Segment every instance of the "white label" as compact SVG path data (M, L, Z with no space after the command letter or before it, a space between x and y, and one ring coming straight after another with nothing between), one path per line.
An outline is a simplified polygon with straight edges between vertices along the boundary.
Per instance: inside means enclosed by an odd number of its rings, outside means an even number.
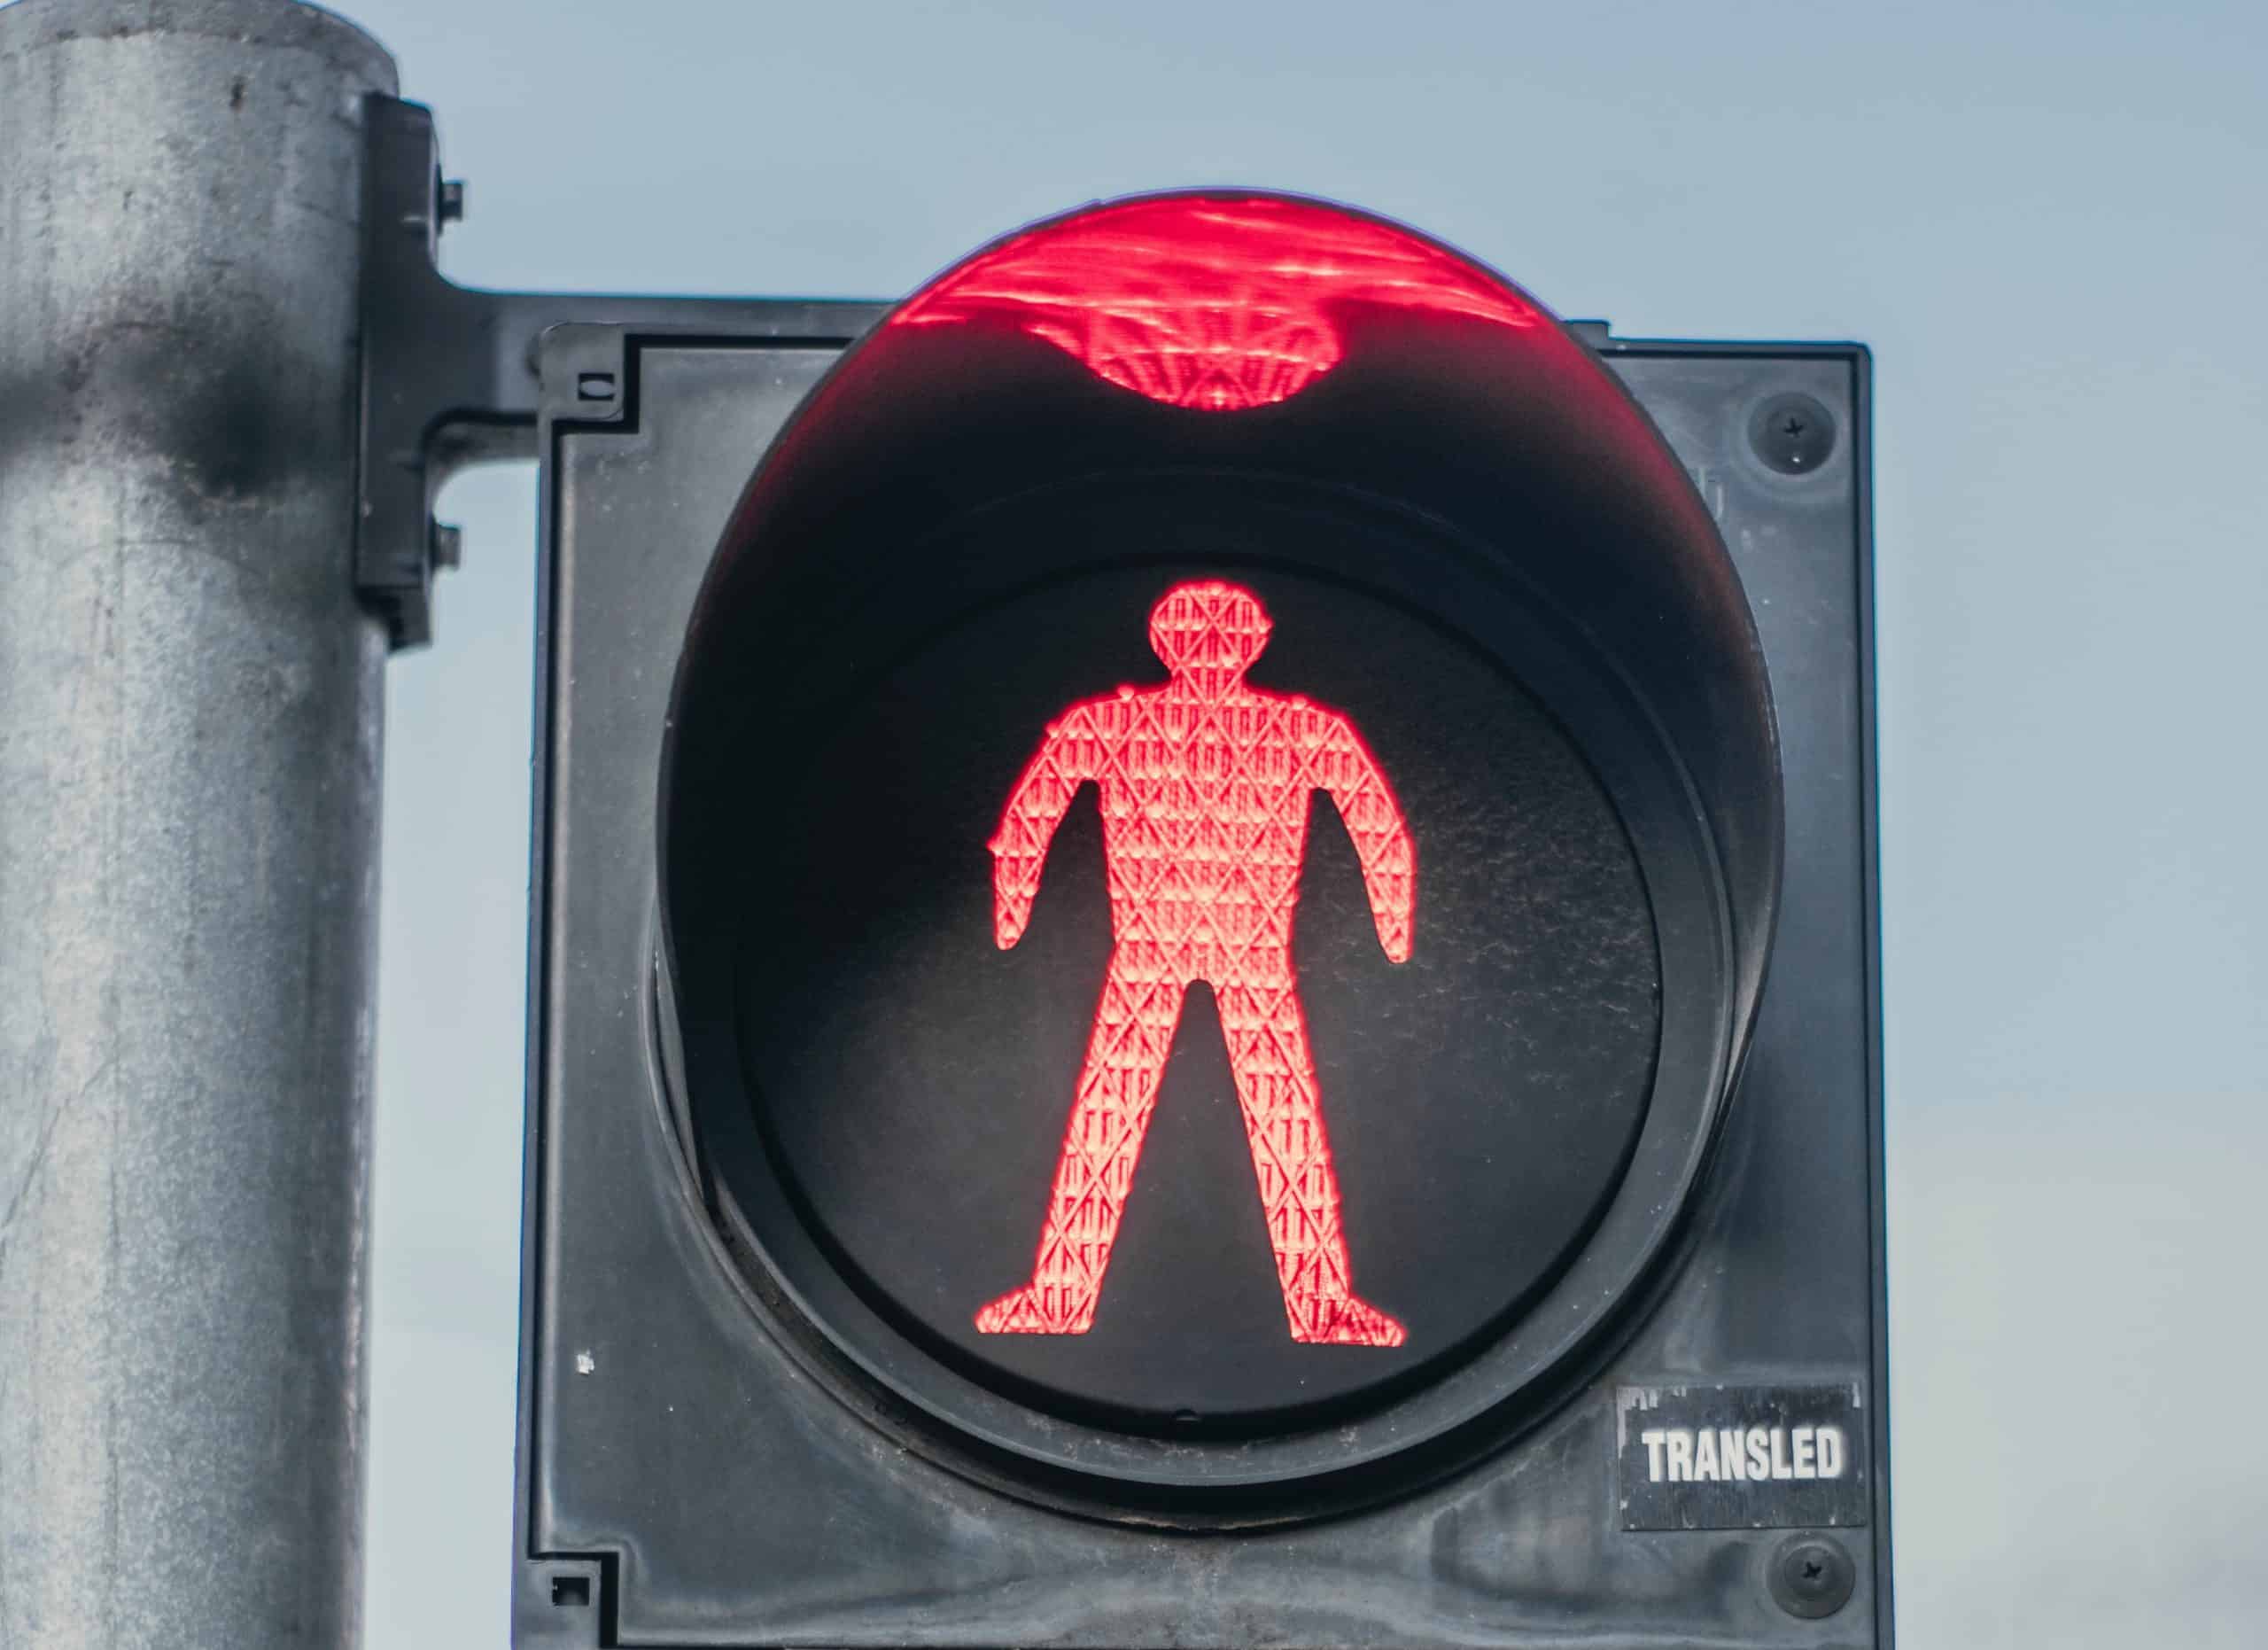
M1738 1428L1656 1428L1642 1430L1638 1437L1646 1452L1650 1483L1711 1483L1837 1479L1843 1475L1849 1453L1841 1427L1823 1425Z

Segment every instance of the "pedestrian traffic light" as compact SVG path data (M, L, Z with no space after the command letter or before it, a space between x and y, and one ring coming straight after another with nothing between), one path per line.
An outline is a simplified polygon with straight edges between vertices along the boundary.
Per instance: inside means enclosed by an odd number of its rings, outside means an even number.
M1238 190L1090 206L994 243L887 311L553 328L540 348L544 553L516 1633L524 1645L731 1646L1888 1644L1888 1592L1864 355L1853 346L1641 344L1574 324L1440 242L1336 205Z

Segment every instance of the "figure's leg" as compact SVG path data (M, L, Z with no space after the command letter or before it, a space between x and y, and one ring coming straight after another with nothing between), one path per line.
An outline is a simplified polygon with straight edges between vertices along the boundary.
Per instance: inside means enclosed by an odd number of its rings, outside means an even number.
M1402 1343L1403 1325L1355 1296L1341 1221L1340 1193L1320 1106L1319 1087L1298 998L1288 982L1279 985L1238 985L1216 987L1222 1023L1234 1073L1293 1337L1294 1341L1390 1347Z
M1052 1185L1031 1282L979 1310L975 1321L981 1333L1083 1334L1090 1327L1184 995L1182 981L1140 977L1115 954L1098 1010Z

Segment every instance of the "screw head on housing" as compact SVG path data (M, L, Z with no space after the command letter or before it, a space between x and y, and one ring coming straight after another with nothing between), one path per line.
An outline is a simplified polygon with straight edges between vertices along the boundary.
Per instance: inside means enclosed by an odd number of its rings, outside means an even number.
M1799 393L1786 393L1770 397L1757 407L1749 419L1748 434L1752 449L1769 468L1786 475L1806 474L1819 470L1831 455L1837 439L1835 420L1825 406L1812 396Z
M1790 1615L1817 1620L1835 1614L1849 1600L1856 1586L1856 1567L1847 1549L1829 1536L1805 1534L1789 1537L1775 1552L1769 1570L1769 1586L1775 1599Z

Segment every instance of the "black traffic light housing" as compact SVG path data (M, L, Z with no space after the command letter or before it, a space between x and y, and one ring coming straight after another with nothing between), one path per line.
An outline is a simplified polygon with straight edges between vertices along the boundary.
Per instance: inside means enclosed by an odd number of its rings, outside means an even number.
M543 540L516 1638L525 1645L1744 1643L1890 1642L1865 354L1854 346L1649 344L1566 326L1453 253L1377 221L1293 201L1320 222L1417 249L1511 307L1492 315L1359 297L1334 310L1341 354L1287 395L1236 407L1171 404L1000 313L928 326L873 308L717 305L678 325L565 324L539 351ZM1143 639L1150 603L1188 579L1234 581L1275 623L1252 681L1351 715L1398 793L1418 848L1416 941L1405 968L1379 955L1353 846L1321 803L1306 820L1296 961L1360 1286L1409 1326L1401 1346L1297 1346L1285 1335L1214 1004L1185 1004L1099 1313L1086 1335L986 1335L972 1314L1026 1268L1112 934L1092 790L1074 802L1019 949L995 945L986 836L1050 718L1077 699L1163 680ZM998 260L1093 221L1079 214L991 248ZM1149 203L1156 211L1278 199L1239 191Z

